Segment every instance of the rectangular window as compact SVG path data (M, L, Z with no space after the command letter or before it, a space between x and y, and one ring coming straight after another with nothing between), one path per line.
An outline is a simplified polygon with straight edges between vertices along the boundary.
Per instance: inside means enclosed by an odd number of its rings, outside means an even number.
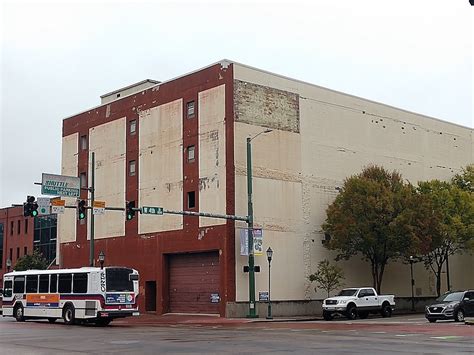
M195 146L193 145L187 147L187 161L190 162L194 162L195 160Z
M129 162L129 175L131 176L135 176L135 161L133 160Z
M14 249L10 248L9 253L9 257L10 261L12 261L12 257L13 251L12 250Z
M187 118L191 118L195 117L195 102L193 101L187 103Z
M48 293L49 291L49 275L39 275L39 293Z
M26 293L37 293L38 291L38 275L27 275L26 280Z
M4 297L11 297L12 295L12 281L9 280L4 282L4 288L3 293Z
M60 293L71 293L72 274L59 274L58 291Z
M85 188L87 187L87 183L86 174L85 172L81 173L80 174L80 180L81 188Z
M78 274L74 274L73 277L73 293L87 293L88 274L86 273L80 273Z
M80 139L81 145L81 150L87 150L87 146L88 144L87 139L87 135L83 135L83 137L82 135Z
M25 290L25 277L23 276L16 276L14 279L14 293L19 294L23 294Z
M27 253L27 248L25 245L24 250L24 254L26 257Z
M20 234L21 228L21 222L19 219L17 222L17 228L18 226L17 230L17 234Z
M50 278L50 293L56 293L57 291L57 274L52 274Z
M130 135L135 135L136 131L136 120L131 120L130 123L129 129Z
M28 232L28 219L26 219L24 220L25 230L25 236Z
M0 269L4 268L3 267L3 241L4 237L3 232L4 234L4 228L2 223L0 223Z
M11 221L10 231L10 235L13 235L14 231L14 223L15 222Z
M195 208L195 192L193 191L187 193L188 201L188 209Z
M16 258L19 259L20 257L20 249L21 248L17 247L16 252Z

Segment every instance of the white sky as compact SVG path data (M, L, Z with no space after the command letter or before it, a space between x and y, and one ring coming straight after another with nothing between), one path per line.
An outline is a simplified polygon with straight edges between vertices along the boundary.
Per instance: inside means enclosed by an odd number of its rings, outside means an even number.
M474 9L467 0L388 0L239 1L127 1L34 2L0 0L1 73L0 162L0 208L24 201L27 194L39 195L40 188L32 183L41 180L41 172L60 174L62 119L100 104L100 95L147 78L164 81L226 58L269 71L473 128L473 65Z

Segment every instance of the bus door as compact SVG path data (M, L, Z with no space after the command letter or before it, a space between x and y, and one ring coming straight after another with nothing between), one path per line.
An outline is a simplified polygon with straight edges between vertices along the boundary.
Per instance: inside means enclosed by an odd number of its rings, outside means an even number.
M14 299L13 288L13 278L11 277L5 277L3 287L3 316L12 316L13 314Z

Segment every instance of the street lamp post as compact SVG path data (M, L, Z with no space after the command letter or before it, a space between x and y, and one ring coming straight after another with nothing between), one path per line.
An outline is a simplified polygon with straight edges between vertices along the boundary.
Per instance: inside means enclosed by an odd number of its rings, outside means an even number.
M412 306L411 310L414 311L415 311L414 298L414 288L415 282L413 274L413 269L414 257L412 256L410 256L409 261L410 261L411 279L411 300Z
M7 272L10 272L10 267L11 269L12 262L10 258L9 257L6 261Z
M103 251L101 251L98 256L99 261L100 263L101 269L103 269L103 265L105 260L105 255Z
M268 262L268 266L269 270L268 275L268 311L266 319L273 319L272 315L271 296L271 283L270 285L271 279L271 263L273 252L273 251L270 246L266 251Z
M252 176L251 141L263 133L268 133L272 131L271 129L268 129L259 133L253 137L247 137L246 141L247 153L247 181L248 203L248 214L247 218L248 230L248 257L249 279L249 312L247 316L249 318L256 318L257 316L256 312L255 295L255 273L254 264L253 241L253 212L252 189Z

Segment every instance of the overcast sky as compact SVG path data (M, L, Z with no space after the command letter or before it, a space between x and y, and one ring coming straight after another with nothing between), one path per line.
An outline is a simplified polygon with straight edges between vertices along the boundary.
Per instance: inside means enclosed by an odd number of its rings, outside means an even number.
M147 78L163 81L197 69L225 58L269 71L473 128L473 65L474 9L467 0L373 0L339 1L333 0L293 1L128 1L33 2L1 1L0 32L1 36L0 208L23 202L28 194L39 195L40 188L32 183L41 180L41 172L60 174L62 119L100 104L100 95Z

